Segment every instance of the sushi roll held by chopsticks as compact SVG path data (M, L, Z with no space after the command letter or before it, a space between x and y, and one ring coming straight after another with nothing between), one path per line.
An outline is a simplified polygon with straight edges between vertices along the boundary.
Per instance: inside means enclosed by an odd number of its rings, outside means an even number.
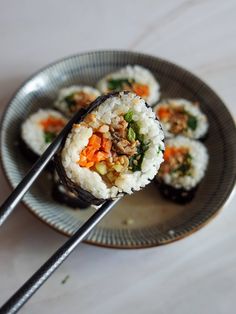
M83 121L74 125L65 142L64 146L57 156L56 161L57 170L61 180L68 189L77 194L80 199L88 205L92 204L97 205L102 203L106 200L115 198L127 193L130 194L134 191L138 191L152 180L158 170L163 159L164 142L163 144L164 135L159 122L156 118L151 108L146 105L145 101L138 96L130 92L119 92L99 97L95 102L90 105L89 112L85 117Z

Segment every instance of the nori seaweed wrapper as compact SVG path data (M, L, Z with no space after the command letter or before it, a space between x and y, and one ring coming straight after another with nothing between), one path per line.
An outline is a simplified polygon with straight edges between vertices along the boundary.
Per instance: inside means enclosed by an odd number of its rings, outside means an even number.
M200 141L204 143L208 138L209 136L209 128L207 131L203 136L198 139Z
M100 205L106 200L96 198L94 195L87 191L83 189L82 188L67 177L65 170L62 164L60 156L60 151L55 157L54 161L56 166L57 172L61 180L63 185L69 190L76 195L77 195L78 199L83 206L83 208L87 207L93 204L94 205Z
M87 208L87 204L83 203L76 195L70 195L69 193L62 183L61 183L59 178L57 179L54 175L53 179L53 183L51 193L53 199L58 202L66 205L74 209L85 209ZM65 190L66 191L62 191L60 187L61 187L62 185Z
M173 186L166 184L162 181L160 180L156 180L159 190L162 196L163 196L167 199L179 204L181 204L183 205L191 201L194 197L198 187L198 185L195 187L189 190L186 190L182 188L174 188Z

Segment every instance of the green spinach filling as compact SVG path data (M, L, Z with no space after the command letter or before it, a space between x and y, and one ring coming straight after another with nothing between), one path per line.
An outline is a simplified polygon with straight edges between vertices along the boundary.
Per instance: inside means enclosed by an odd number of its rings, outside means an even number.
M69 108L71 108L75 106L76 106L76 102L74 98L75 94L76 93L73 93L69 95L64 98L64 100L67 104Z
M197 124L198 122L196 117L188 113L187 112L188 118L187 123L188 127L192 129L193 131L196 130L197 126Z
M119 91L123 89L125 85L131 87L134 82L134 80L130 79L111 79L107 82L108 84L108 89L114 91Z
M129 141L134 141L138 139L139 143L137 147L137 153L129 158L129 169L134 172L136 171L140 171L145 153L148 149L150 143L144 141L144 137L140 132L140 128L137 122L133 120L133 113L132 111L128 111L124 116L125 121L128 122L128 130L127 137Z
M56 134L52 132L49 132L45 131L44 133L44 137L45 143L50 143L56 138Z
M176 168L173 171L172 169L172 173L178 172L179 174L183 176L187 175L191 175L191 171L190 171L192 167L192 157L188 152L184 157L184 159L182 163Z

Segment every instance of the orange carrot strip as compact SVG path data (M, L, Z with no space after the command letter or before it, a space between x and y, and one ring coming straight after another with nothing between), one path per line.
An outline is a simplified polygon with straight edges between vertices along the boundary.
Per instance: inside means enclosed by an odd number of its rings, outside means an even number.
M101 147L105 152L109 153L111 149L112 145L112 143L110 139L104 138L103 138Z
M89 140L88 146L93 146L94 149L99 149L101 145L101 138L95 134L93 134Z
M101 151L99 151L95 153L94 156L94 162L99 162L105 160L109 157L109 154Z
M149 95L149 87L147 85L137 84L139 83L134 83L132 87L133 91L138 95L141 97L144 97Z
M160 119L162 119L169 118L170 114L170 110L167 108L162 107L160 108L159 108L157 113Z
M83 150L82 153L86 156L87 160L92 161L93 159L94 154L96 151L96 149L92 148L94 147L89 146Z
M62 119L50 117L47 118L47 119L40 121L40 123L44 128L48 128L49 126L56 127L62 127L66 124L65 123Z
M171 149L168 147L165 148L164 156L164 160L168 160L171 155Z
M82 167L86 167L87 163L87 160L84 160L80 159L80 160L76 162Z
M88 162L85 167L87 168L91 168L94 164L94 162Z

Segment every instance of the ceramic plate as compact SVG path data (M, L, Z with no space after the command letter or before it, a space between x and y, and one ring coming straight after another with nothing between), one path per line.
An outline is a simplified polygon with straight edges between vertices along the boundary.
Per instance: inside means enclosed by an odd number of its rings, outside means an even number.
M153 182L142 191L126 197L117 205L89 235L87 239L88 243L117 248L140 248L161 245L184 237L199 229L217 213L229 196L235 184L236 170L236 134L234 121L220 98L202 81L187 71L171 63L158 58L138 53L122 51L98 51L73 56L62 60L48 66L37 73L22 85L10 102L3 118L1 128L1 153L3 168L11 184L14 188L25 174L30 165L20 154L17 144L17 139L22 121L39 107L51 107L59 88L75 84L81 84L94 85L103 75L108 73L128 64L138 64L148 68L155 76L160 83L162 98L171 97L179 97L199 102L202 109L208 117L210 125L209 135L205 143L208 149L210 157L209 165L206 175L199 188L193 201L186 205L176 205L162 198ZM55 229L67 235L72 235L79 226L95 211L91 208L84 210L74 210L53 201L50 194L51 184L47 174L43 173L25 197L24 202L31 211L42 220Z

